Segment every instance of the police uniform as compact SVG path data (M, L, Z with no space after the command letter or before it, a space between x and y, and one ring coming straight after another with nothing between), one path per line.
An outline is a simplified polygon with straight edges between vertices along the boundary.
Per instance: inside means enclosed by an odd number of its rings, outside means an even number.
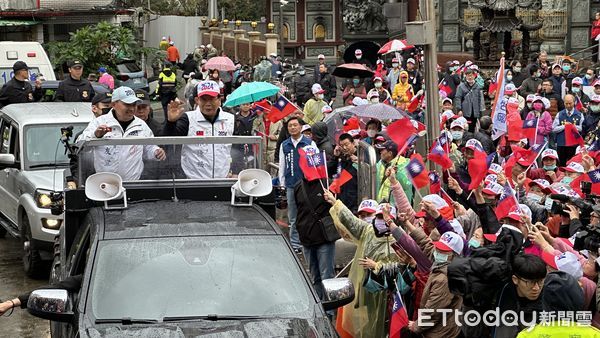
M55 101L70 102L91 102L95 94L92 86L90 82L86 79L80 78L82 79L76 80L69 75L65 80L61 81L56 92ZM81 61L74 61L69 64L70 68L82 65Z
M158 85L156 89L156 94L160 94L161 103L163 110L165 114L165 121L167 118L168 104L177 97L177 91L176 87L177 81L177 77L176 73L166 66L159 75L158 80Z
M0 91L0 107L15 103L25 103L39 101L43 93L39 88L34 88L28 81L20 81L14 77L4 85ZM21 61L17 61L13 67L13 72L15 72L24 69L28 69L27 65Z

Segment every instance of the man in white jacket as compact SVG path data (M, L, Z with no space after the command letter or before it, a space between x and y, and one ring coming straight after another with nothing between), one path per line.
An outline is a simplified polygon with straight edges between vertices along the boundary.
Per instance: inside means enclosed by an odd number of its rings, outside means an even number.
M172 101L168 107L168 120L165 124L162 135L167 136L232 136L234 129L234 116L221 110L220 85L213 81L202 81L197 85L196 110L184 112L183 102ZM230 175L231 155L231 144L191 144L182 146L181 157L181 166L188 179L226 178Z
M141 101L130 87L119 87L112 93L112 110L106 114L92 120L83 132L78 141L84 141L103 138L118 138L138 136L143 137L154 137L153 133L143 120L135 117L136 103ZM93 151L94 155L94 165L96 172L110 172L119 174L125 181L138 180L144 168L143 159L149 160L153 159L163 161L166 157L164 150L155 145L137 145L125 146L107 145L95 147Z

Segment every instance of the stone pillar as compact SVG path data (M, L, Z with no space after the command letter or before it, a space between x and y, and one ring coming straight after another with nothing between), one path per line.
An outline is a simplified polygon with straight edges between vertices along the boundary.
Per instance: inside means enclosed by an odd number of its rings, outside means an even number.
M405 28L404 23L411 20L407 20L407 3L403 2L389 2L383 4L383 14L387 21L387 27L389 32L390 38L400 34Z
M590 0L569 0L568 5L567 13L569 13L568 31L567 36L567 49L566 54L569 54L575 51L589 47L591 45L590 32L589 34L591 20L590 15Z
M231 36L231 29L227 28L222 28L221 31L221 51L225 50L224 49L225 43L225 36Z
M239 39L243 38L246 30L236 29L234 31L233 29L234 39L234 57L239 60L238 55L238 43Z
M34 40L35 40L41 44L45 43L44 42L44 31L43 26L41 23L33 27L34 35Z
M265 34L264 34L266 45L266 55L270 55L272 53L277 53L277 44L279 36L278 34L271 33L267 33Z
M214 43L215 38L215 34L216 35L220 32L220 28L218 27L209 27L210 41L208 42L214 46L215 42Z
M249 57L250 63L253 63L255 59L254 55L253 54L253 45L255 40L258 40L261 33L257 31L250 31L249 33L248 31L249 45Z
M440 14L439 16L441 21L439 27L441 35L438 51L462 51L462 36L460 28L461 10L459 0L444 0L438 2Z
M209 33L209 27L207 26L200 26L199 29L200 38L199 39L199 45L205 45L209 43L210 42L205 41L204 33Z

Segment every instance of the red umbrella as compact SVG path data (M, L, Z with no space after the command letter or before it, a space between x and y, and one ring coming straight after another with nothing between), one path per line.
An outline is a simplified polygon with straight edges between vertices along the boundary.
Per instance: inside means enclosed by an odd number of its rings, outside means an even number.
M370 70L363 64L351 63L347 63L336 67L332 74L332 75L343 78L351 78L357 76L361 78L365 78L372 77L374 73Z
M384 46L379 49L378 54L386 54L394 52L398 52L402 51L406 49L414 48L414 46L413 45L409 45L407 41L405 40L400 40L394 39L385 44Z
M204 66L205 69L209 70L213 70L215 69L221 71L234 71L236 68L232 60L227 57L213 57L208 60Z

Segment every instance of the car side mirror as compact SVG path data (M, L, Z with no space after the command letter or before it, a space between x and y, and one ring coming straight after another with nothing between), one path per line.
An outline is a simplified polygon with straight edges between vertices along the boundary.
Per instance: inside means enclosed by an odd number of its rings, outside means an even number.
M58 322L72 322L74 315L71 302L68 296L68 292L63 289L39 289L32 292L29 297L27 305L28 312L32 315L40 318Z
M352 281L348 278L334 278L330 279L326 279L322 281L323 286L324 290L324 298L322 302L323 307L325 311L333 310L337 308L341 307L353 301L355 296L355 292L354 287Z
M14 155L12 154L0 154L0 168L13 167L15 167L16 163L16 160Z

